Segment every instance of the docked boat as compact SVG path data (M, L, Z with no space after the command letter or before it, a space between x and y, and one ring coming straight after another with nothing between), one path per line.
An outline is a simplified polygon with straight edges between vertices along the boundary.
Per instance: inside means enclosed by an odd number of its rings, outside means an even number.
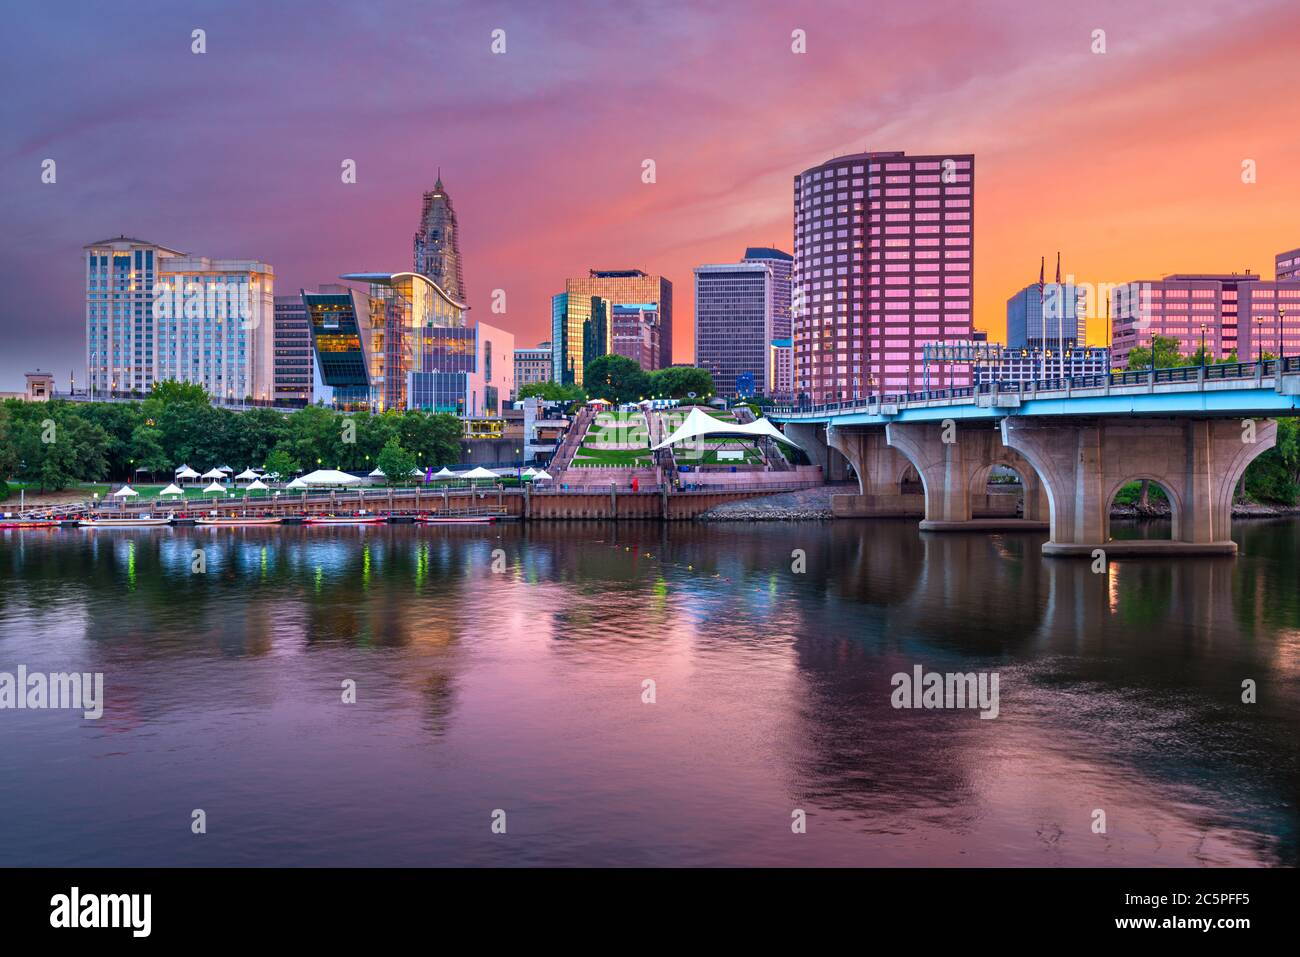
M256 516L252 517L220 516L204 516L196 519L195 524L199 526L220 527L264 526L277 525L282 521L279 517L268 517Z
M171 517L163 517L159 518L146 516L136 517L102 517L80 520L79 524L83 527L125 528L136 527L150 527L168 525Z
M0 529L15 529L48 528L60 527L62 521L55 519L0 519Z
M303 524L319 526L332 525L376 525L386 523L386 517L379 515L308 515L303 520Z
M490 515L478 516L446 516L429 515L420 516L418 520L420 524L435 525L487 525L495 522L495 517Z

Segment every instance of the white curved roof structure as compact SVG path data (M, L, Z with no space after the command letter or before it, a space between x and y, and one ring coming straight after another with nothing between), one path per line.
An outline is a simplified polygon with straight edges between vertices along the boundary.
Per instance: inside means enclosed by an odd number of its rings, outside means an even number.
M762 438L770 438L799 448L798 444L782 433L767 418L761 418L752 423L744 424L723 422L694 407L683 423L669 436L662 442L652 447L655 450L703 436L731 436L755 439Z

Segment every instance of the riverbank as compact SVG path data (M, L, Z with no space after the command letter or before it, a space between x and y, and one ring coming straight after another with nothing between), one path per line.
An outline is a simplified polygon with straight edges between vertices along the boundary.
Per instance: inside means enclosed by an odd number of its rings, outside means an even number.
M736 521L830 521L834 518L831 503L832 496L838 494L854 494L856 487L837 484L720 505L698 516L697 521L719 522ZM1293 506L1252 503L1235 503L1232 512L1234 518L1274 518L1300 515L1300 505ZM1170 509L1167 502L1157 502L1140 511L1135 505L1115 505L1111 511L1111 518L1137 520L1170 518Z

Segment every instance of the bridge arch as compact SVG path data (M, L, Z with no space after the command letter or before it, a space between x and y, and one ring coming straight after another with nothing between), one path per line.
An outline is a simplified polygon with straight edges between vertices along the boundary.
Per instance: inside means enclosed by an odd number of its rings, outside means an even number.
M1168 540L1175 541L1181 540L1181 525L1184 508L1184 496L1178 482L1171 475L1159 476L1153 473L1137 472L1127 478L1112 480L1103 493L1104 508L1102 516L1104 540L1108 542L1114 539L1111 533L1111 514L1121 491L1127 486L1135 482L1147 481L1154 487L1159 488L1169 502L1171 517L1171 530Z

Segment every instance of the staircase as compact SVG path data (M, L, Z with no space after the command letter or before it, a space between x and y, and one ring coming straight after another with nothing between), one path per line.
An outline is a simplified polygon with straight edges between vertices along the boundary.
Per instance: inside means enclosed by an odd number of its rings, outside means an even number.
M561 473L570 466L589 429L595 418L596 410L590 407L584 407L577 415L567 431L563 440L552 459L550 473L557 484L561 481Z

